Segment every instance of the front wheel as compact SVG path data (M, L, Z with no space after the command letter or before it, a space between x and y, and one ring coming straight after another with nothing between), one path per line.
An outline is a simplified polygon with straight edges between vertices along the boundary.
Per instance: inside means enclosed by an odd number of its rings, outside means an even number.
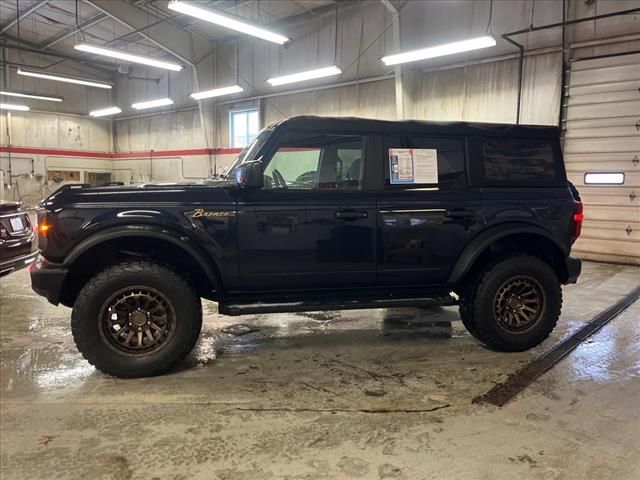
M484 269L464 292L461 297L460 314L467 330L477 339L491 348L501 351L522 351L534 347L546 339L554 328L559 317L562 303L562 293L559 281L555 272L547 263L536 257L525 255L514 255L495 262Z
M134 261L112 266L94 276L80 292L73 308L71 325L74 340L79 350L90 363L103 372L118 377L139 377L156 375L166 372L182 361L195 345L201 329L202 315L200 299L189 283L181 276L169 268L158 264L144 261Z

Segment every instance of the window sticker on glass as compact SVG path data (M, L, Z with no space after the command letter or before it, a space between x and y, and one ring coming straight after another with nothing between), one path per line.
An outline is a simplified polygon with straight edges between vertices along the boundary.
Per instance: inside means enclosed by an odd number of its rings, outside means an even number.
M438 184L438 177L437 149L389 149L389 160L390 184Z

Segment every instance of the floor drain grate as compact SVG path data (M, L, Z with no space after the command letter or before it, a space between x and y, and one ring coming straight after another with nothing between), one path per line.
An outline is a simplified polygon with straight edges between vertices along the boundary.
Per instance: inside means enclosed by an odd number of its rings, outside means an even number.
M505 382L498 384L485 393L473 399L473 403L487 403L502 407L520 392L552 367L584 341L627 308L640 296L640 286L636 288L620 300L596 316L584 326L573 334L510 376Z

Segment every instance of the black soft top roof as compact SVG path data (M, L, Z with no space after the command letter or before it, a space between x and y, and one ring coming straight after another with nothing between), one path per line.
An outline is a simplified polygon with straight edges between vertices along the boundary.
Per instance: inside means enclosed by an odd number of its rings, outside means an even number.
M449 135L484 136L555 139L559 139L559 128L554 126L505 124L491 123L450 122L437 122L410 120L393 121L351 117L296 116L279 122L278 126L296 130L333 131L339 130L341 132L350 133L399 134L426 134Z

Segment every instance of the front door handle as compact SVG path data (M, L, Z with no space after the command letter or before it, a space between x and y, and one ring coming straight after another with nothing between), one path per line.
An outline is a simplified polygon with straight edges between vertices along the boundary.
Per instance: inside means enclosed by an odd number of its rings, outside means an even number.
M452 209L454 210L447 210L445 214L446 217L455 218L464 218L473 217L475 216L475 212L470 210L456 209Z
M345 210L335 211L335 218L341 220L348 221L352 221L360 219L365 219L369 217L367 211Z

